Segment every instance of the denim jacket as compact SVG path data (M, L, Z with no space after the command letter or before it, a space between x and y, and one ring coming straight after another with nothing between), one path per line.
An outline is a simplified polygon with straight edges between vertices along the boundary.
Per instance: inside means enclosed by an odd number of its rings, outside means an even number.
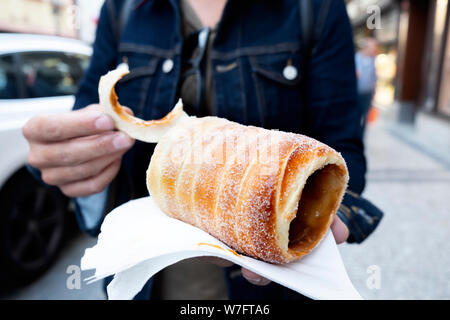
M243 124L304 134L323 142L340 152L345 159L350 173L349 189L360 194L364 188L366 167L361 132L362 113L356 103L356 78L354 62L354 49L351 26L343 0L332 0L326 13L318 17L322 1L312 0L315 20L321 23L314 28L320 30L306 68L307 72L302 72L303 64L301 26L298 0L229 0L224 9L211 50L212 78L214 89L214 115ZM93 103L98 103L98 82L100 77L124 61L128 63L132 73L116 87L121 104L132 108L136 116L145 119L161 118L169 112L178 99L178 85L180 78L182 40L179 6L178 0L158 0L136 1L125 26L120 30L118 19L122 0L105 1L101 10L91 63L80 85L74 108L79 109ZM131 199L149 195L145 183L145 175L154 145L138 142L124 155L120 173L108 190L110 194L115 191L107 210ZM297 72L287 77L282 73L287 65L293 66ZM98 231L98 226L83 229L94 234ZM306 87L307 96L302 95L302 82ZM204 116L188 109L187 113L191 115ZM171 68L163 67L170 60Z

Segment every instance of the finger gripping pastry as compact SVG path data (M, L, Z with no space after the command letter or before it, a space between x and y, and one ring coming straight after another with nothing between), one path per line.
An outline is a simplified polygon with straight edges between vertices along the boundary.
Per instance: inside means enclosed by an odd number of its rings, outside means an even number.
M173 122L165 121L165 132L156 136L158 143L153 153L147 173L147 185L151 196L160 209L168 215L202 229L240 253L272 263L287 263L298 259L312 251L326 234L336 214L348 182L348 171L344 160L338 152L316 140L302 135L242 125L216 117L195 118L186 116L178 117ZM112 102L104 101L100 104L105 105ZM113 92L114 81L109 89ZM115 95L108 95L117 101ZM148 126L147 130L152 130L152 126Z

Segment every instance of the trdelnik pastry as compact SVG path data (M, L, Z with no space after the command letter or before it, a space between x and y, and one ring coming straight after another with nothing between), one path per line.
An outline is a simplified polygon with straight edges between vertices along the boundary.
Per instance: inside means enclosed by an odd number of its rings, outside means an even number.
M147 173L147 185L151 196L163 212L170 216L203 229L238 252L272 263L287 263L298 259L312 251L324 236L332 223L345 191L349 177L345 161L337 151L316 140L302 135L242 125L217 117L206 117L200 118L189 116L184 112L180 101L167 116L159 120L143 121L125 113L118 101L114 86L121 77L128 73L128 69L116 69L101 78L99 87L100 103L108 114L112 116L118 128L136 139L148 142L157 142Z

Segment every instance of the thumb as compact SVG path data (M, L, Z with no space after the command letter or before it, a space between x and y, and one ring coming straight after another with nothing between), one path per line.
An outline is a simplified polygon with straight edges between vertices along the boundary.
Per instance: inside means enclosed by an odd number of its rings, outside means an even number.
M245 279L251 283L255 285L262 286L268 285L271 281L271 280L265 278L247 269L243 268L242 269L242 274Z

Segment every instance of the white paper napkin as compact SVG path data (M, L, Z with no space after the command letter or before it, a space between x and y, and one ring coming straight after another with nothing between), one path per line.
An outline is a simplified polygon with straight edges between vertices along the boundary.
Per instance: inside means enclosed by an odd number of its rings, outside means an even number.
M132 299L142 288L149 278L164 268L184 259L200 256L217 256L231 261L295 291L314 299L362 299L348 277L343 263L331 232L327 234L323 241L310 254L295 262L281 265L276 265L257 260L243 255L236 255L223 243L200 229L165 215L157 206L149 196L126 203L112 211L103 222L97 244L92 248L87 249L81 261L82 270L95 269L95 275L87 279L90 283L115 274L107 289L109 299Z

